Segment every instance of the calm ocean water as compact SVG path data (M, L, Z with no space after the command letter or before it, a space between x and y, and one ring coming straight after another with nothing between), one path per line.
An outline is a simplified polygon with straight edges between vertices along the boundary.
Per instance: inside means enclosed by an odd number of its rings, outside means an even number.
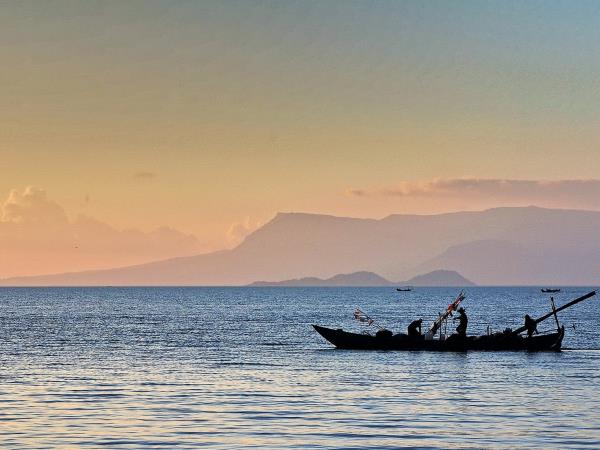
M0 445L4 447L179 447L335 448L460 447L600 447L600 298L596 297L560 314L568 332L563 345L571 349L558 353L484 353L368 352L335 350L311 329L311 323L360 330L351 313L357 305L396 332L418 316L428 322L456 296L458 289L420 289L402 294L386 288L0 288ZM470 333L483 332L489 324L496 330L520 326L525 312L537 316L549 310L548 297L536 288L502 288L468 288L464 305L470 317ZM592 289L571 287L554 296L559 305ZM553 328L553 321L546 321L541 329Z

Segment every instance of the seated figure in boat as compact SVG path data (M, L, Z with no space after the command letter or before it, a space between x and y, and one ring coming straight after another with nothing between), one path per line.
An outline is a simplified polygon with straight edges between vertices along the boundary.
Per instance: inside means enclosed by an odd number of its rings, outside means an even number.
M459 320L459 324L456 330L459 336L466 336L466 332L468 323L468 318L463 307L462 307L458 309L459 317L454 318L454 320Z
M407 330L408 332L408 336L413 338L416 337L421 337L422 329L422 325L423 319L421 318L419 319L414 321L410 323Z
M391 338L393 335L393 333L389 330L382 328L377 331L375 336L378 338L387 339Z
M526 327L527 335L528 337L532 337L534 333L538 333L537 328L537 322L528 315L525 315L524 320L525 321L524 326Z

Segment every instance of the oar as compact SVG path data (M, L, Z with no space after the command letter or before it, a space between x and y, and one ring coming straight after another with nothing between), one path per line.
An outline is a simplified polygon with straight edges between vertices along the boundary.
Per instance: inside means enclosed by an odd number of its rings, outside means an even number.
M545 320L554 315L558 312L596 295L596 291L592 291L580 297L575 299L570 302L539 318L534 320L536 324L537 324ZM518 329L513 331L513 334L519 334L527 329L524 325Z

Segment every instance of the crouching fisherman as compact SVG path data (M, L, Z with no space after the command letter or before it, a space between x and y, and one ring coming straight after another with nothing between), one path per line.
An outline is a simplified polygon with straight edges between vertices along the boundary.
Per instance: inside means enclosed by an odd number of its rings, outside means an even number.
M384 328L382 328L377 331L375 336L376 338L385 339L389 339L393 337L393 333L391 331Z
M462 309L462 307L458 309L459 317L454 318L453 320L459 320L459 324L456 330L459 336L465 337L468 324L468 318L463 307Z
M421 337L422 329L422 325L423 319L421 318L410 323L407 330L408 334L408 336L412 338Z

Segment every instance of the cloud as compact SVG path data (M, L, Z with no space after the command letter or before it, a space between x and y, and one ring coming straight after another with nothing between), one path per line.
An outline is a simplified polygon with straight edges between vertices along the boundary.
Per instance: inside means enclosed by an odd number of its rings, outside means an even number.
M345 193L351 197L376 198L389 198L430 200L434 199L445 200L478 201L476 202L488 201L491 206L499 206L503 204L538 204L539 206L600 208L600 179L568 180L534 180L467 178L451 178L411 182L405 181L392 186L368 189L350 189Z
M167 227L162 227L150 232L145 232L135 229L121 230L101 221L88 216L80 215L71 220L62 206L51 200L43 189L35 187L28 187L21 191L16 189L11 190L4 202L0 201L0 278L12 276L87 270L87 269L106 268L135 264L178 256L185 256L203 253L206 249L195 236Z
M253 221L250 217L246 217L242 222L233 223L230 227L227 233L227 238L229 242L232 246L236 245L242 242L244 238L260 227L261 223L258 221Z
M27 224L62 225L67 223L67 216L63 208L53 201L48 200L46 193L43 189L32 186L27 186L22 193L15 189L11 190L5 202L1 205L0 212L0 221L5 222Z
M158 176L156 173L152 172L145 171L141 171L134 174L133 177L134 180L140 182L147 182L154 181Z

